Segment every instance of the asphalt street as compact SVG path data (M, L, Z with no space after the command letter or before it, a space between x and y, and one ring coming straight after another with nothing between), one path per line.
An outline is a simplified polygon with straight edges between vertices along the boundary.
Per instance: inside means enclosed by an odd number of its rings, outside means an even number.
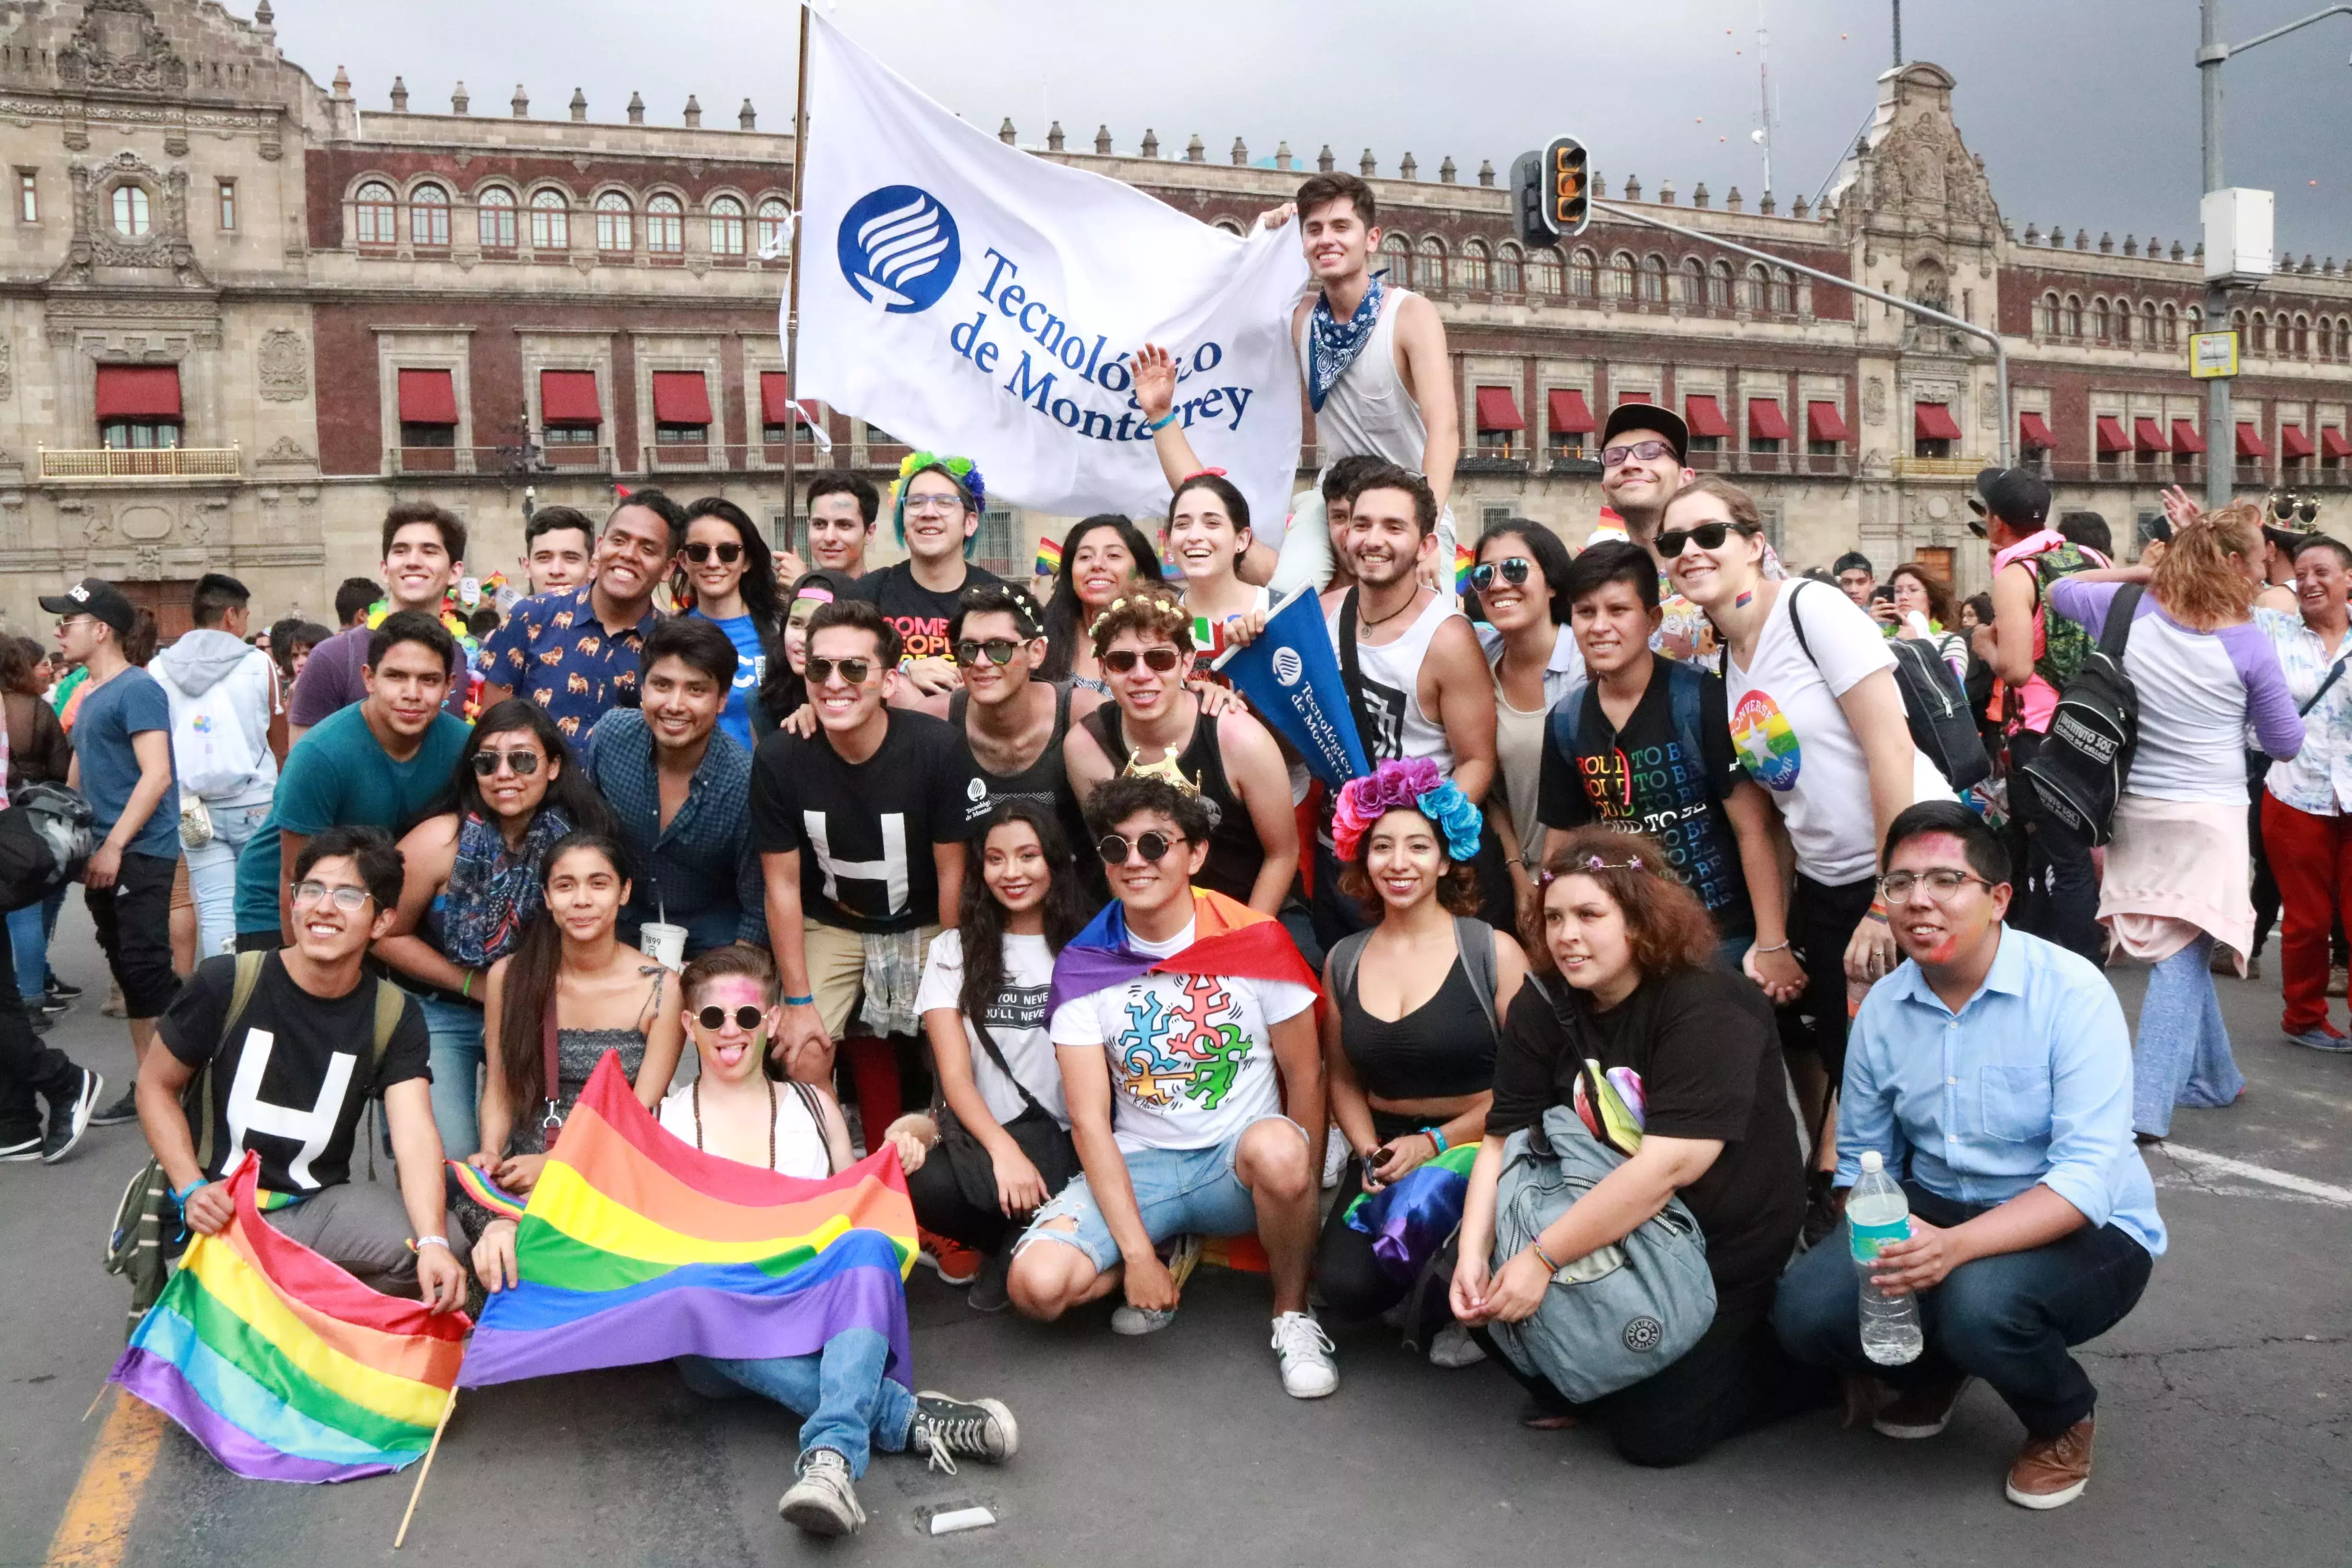
M1679 1472L1643 1472L1620 1463L1593 1432L1531 1433L1515 1424L1521 1395L1493 1366L1443 1372L1404 1353L1387 1330L1342 1336L1339 1394L1308 1404L1283 1394L1268 1347L1264 1280L1203 1269L1170 1331L1142 1341L1111 1336L1106 1304L1054 1328L977 1314L921 1269L910 1289L919 1385L1006 1399L1022 1423L1021 1451L1008 1465L938 1475L909 1458L879 1455L860 1489L871 1522L849 1542L812 1543L777 1520L797 1422L775 1406L701 1402L664 1365L499 1387L462 1395L404 1552L390 1550L414 1474L322 1489L242 1481L111 1393L83 1420L122 1341L126 1289L99 1266L119 1194L145 1156L135 1125L98 1131L63 1165L0 1164L0 1564L499 1564L499 1568L726 1563L1316 1564L1574 1562L1580 1564L2063 1563L2068 1568L2244 1563L2344 1565L2352 1551L2352 1064L2283 1043L2275 978L2221 984L2248 1092L2235 1108L2179 1113L2171 1147L2149 1152L2172 1241L2137 1313L2084 1352L2102 1391L2095 1478L2081 1502L2044 1515L2007 1505L2000 1488L2021 1430L1998 1399L1977 1388L1939 1439L1897 1444L1818 1415L1738 1440ZM97 1013L105 976L77 900L58 935L57 969L89 993L49 1037L120 1086L131 1068L124 1027ZM929 1511L971 1501L994 1510L994 1527L934 1540L922 1531ZM2142 976L2117 973L2127 1011L2136 1010Z

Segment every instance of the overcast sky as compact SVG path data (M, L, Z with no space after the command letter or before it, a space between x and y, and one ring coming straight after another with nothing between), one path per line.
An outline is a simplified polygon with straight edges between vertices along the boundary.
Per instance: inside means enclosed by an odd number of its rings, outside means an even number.
M1257 159L1286 139L1306 164L1327 141L1349 169L1369 145L1387 176L1408 149L1429 181L1450 153L1469 181L1483 158L1507 172L1512 157L1561 131L1585 137L1612 189L1633 173L1650 193L1670 177L1685 200L1695 183L1759 191L1758 0L1193 0L1181 6L1105 0L841 0L830 15L847 33L950 108L991 129L1009 114L1025 144L1057 118L1078 147L1104 122L1123 152L1152 127L1171 157L1197 132L1220 163L1239 134ZM2011 223L2194 240L2200 179L2197 0L1912 0L1902 8L1904 53L1954 72L1958 121ZM275 0L279 46L323 84L346 65L362 107L382 108L394 72L404 76L416 108L440 108L456 79L468 83L476 113L500 113L520 79L537 116L562 117L575 85L587 92L592 119L618 121L631 90L643 92L653 121L676 124L689 91L720 125L750 97L767 128L790 128L795 13L787 0ZM2337 17L2228 64L2227 177L2277 192L2280 245L2352 259L2352 17ZM1889 0L1767 0L1775 113L1773 183L1782 201L1817 192L1874 101L1874 78L1892 62ZM2227 33L2233 43L2317 8L2316 0L2226 0Z

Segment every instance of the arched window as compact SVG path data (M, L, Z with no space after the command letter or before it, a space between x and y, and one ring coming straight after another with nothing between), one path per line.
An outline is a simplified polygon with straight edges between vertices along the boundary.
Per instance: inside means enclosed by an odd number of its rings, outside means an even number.
M2292 352L2298 357L2308 357L2309 352L2308 317L2299 314L2294 319L2294 342Z
M2352 360L2352 318L2339 317L2336 322L2335 334L2335 354L2338 361Z
M1629 301L1635 298L1638 286L1638 266L1631 253L1620 251L1611 258L1609 289L1611 298Z
M2036 321L2036 329L2039 334L2046 338L2054 338L2059 333L2059 298L2053 291L2044 295L2039 304Z
M1589 300L1598 297L1599 265L1596 254L1592 250L1579 248L1570 258L1568 270L1568 293L1574 298ZM1546 253L1531 253L1531 259ZM1556 289L1544 289L1550 293Z
M648 253L676 257L683 251L683 207L677 197L666 194L657 194L649 199L646 211L646 238Z
M1709 268L1706 290L1706 302L1711 308L1727 310L1731 308L1733 292L1733 270L1727 262L1717 260Z
M1693 307L1704 306L1706 299L1705 266L1697 258L1685 258L1679 266L1677 300L1682 303Z
M2248 333L2249 353L2268 354L2270 345L2269 320L2266 313L2258 310L2252 314Z
M1743 308L1759 315L1767 310L1769 289L1768 277L1765 268L1759 264L1751 264L1743 277L1743 296L1740 302Z
M1231 217L1224 217L1217 220L1213 226L1231 236L1241 237L1244 232L1241 224Z
M1389 283L1393 286L1402 282L1409 277L1410 262L1410 242L1401 234L1391 233L1385 236L1381 247L1380 267L1387 271Z
M1557 297L1563 291L1563 271L1560 253L1554 247L1542 247L1529 250L1527 258L1527 291L1530 296ZM1589 262L1589 253L1580 252L1579 256Z
M1474 238L1465 242L1461 258L1460 284L1465 289L1485 291L1491 289L1492 284L1489 254L1486 242Z
M534 250L562 252L569 249L569 200L562 191L543 189L534 193L530 200L530 242Z
M1644 302L1663 305L1665 301L1667 288L1667 267L1664 257L1653 253L1643 260L1640 279L1641 297Z
M1412 275L1413 285L1416 289L1432 292L1442 290L1446 287L1446 248L1442 239L1433 236L1421 240L1415 256Z
M626 254L634 249L632 208L627 197L616 192L607 192L598 196L594 205L596 247L599 252Z
M445 248L450 244L450 206L448 193L440 184L428 183L416 187L410 198L411 240L418 247Z
M2158 309L2155 301L2143 302L2139 335L2139 341L2145 345L2152 346L2160 342L2158 320Z
M2080 340L2084 332L2084 318L2082 301L2079 296L2069 295L2065 301L2064 335L2071 339Z
M2108 305L2105 298L2095 298L2091 303L2090 319L2091 334L2095 341L2104 342L2109 340L2111 329Z
M2179 346L2179 312L2175 304L2168 303L2163 308L2162 314L2161 342L2168 347Z
M715 256L740 258L745 254L745 231L744 209L740 201L730 195L719 195L709 203L711 252Z
M780 254L788 242L789 226L789 207L782 198L769 197L759 203L756 216L756 237L760 254L764 258Z
M518 243L517 206L514 194L503 186L492 186L482 191L477 202L481 245L485 249L513 250Z
M1790 315L1795 313L1793 278L1786 269L1775 268L1769 279L1769 307L1771 313L1779 315Z
M387 184L371 181L360 188L354 199L357 244L363 246L389 247L396 244L396 211L394 192Z
M1523 290L1522 255L1518 245L1505 241L1496 251L1495 288L1496 292L1516 295Z
M131 184L117 185L110 201L114 228L125 237L142 238L149 234L151 226L150 195L143 187Z

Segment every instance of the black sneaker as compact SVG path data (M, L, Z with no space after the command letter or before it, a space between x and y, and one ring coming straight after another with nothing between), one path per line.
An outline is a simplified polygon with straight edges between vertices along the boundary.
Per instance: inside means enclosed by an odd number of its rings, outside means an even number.
M71 999L49 993L28 1008L29 1012L50 1017L62 1015L71 1008Z
M1004 1310L1010 1304L1008 1281L1012 1250L1009 1244L986 1259L977 1279L967 1292L966 1302L972 1310L992 1313Z
M71 1101L50 1105L47 1127L41 1147L41 1160L47 1164L61 1161L75 1148L94 1119L93 1109L105 1085L102 1076L89 1069L82 1068L79 1087Z
M66 983L52 974L47 977L45 987L45 994L48 997L69 1001L78 999L84 994L82 988Z
M52 1017L37 1012L28 1011L26 1016L27 1026L35 1036L48 1034L55 1027L56 1020Z
M14 1132L0 1134L0 1163L22 1163L37 1160L40 1154L43 1137L37 1128L28 1137Z
M998 1399L965 1402L932 1391L917 1394L917 1408L909 1436L908 1450L927 1454L930 1467L955 1474L957 1457L970 1457L992 1464L1012 1457L1018 1447L1018 1428L1011 1411Z
M135 1088L126 1090L113 1102L97 1110L89 1117L89 1125L103 1127L135 1121L139 1114L135 1098Z

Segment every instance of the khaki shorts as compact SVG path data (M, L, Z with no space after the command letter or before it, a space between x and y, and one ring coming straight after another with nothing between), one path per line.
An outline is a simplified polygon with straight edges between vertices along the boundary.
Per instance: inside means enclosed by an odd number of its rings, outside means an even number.
M860 995L869 990L868 982L906 968L891 963L892 950L915 939L914 952L924 953L940 928L928 924L913 933L872 935L810 921L803 925L803 949L812 996L826 1034L838 1042L850 1024ZM903 997L868 999L866 1033L881 1035L892 1032L887 1015L893 1009L911 1018L911 999L922 968L919 959L909 975L898 974ZM880 960L881 974L869 974L869 960ZM884 1021L873 1019L877 1011L886 1015ZM910 1026L897 1032L915 1032Z

